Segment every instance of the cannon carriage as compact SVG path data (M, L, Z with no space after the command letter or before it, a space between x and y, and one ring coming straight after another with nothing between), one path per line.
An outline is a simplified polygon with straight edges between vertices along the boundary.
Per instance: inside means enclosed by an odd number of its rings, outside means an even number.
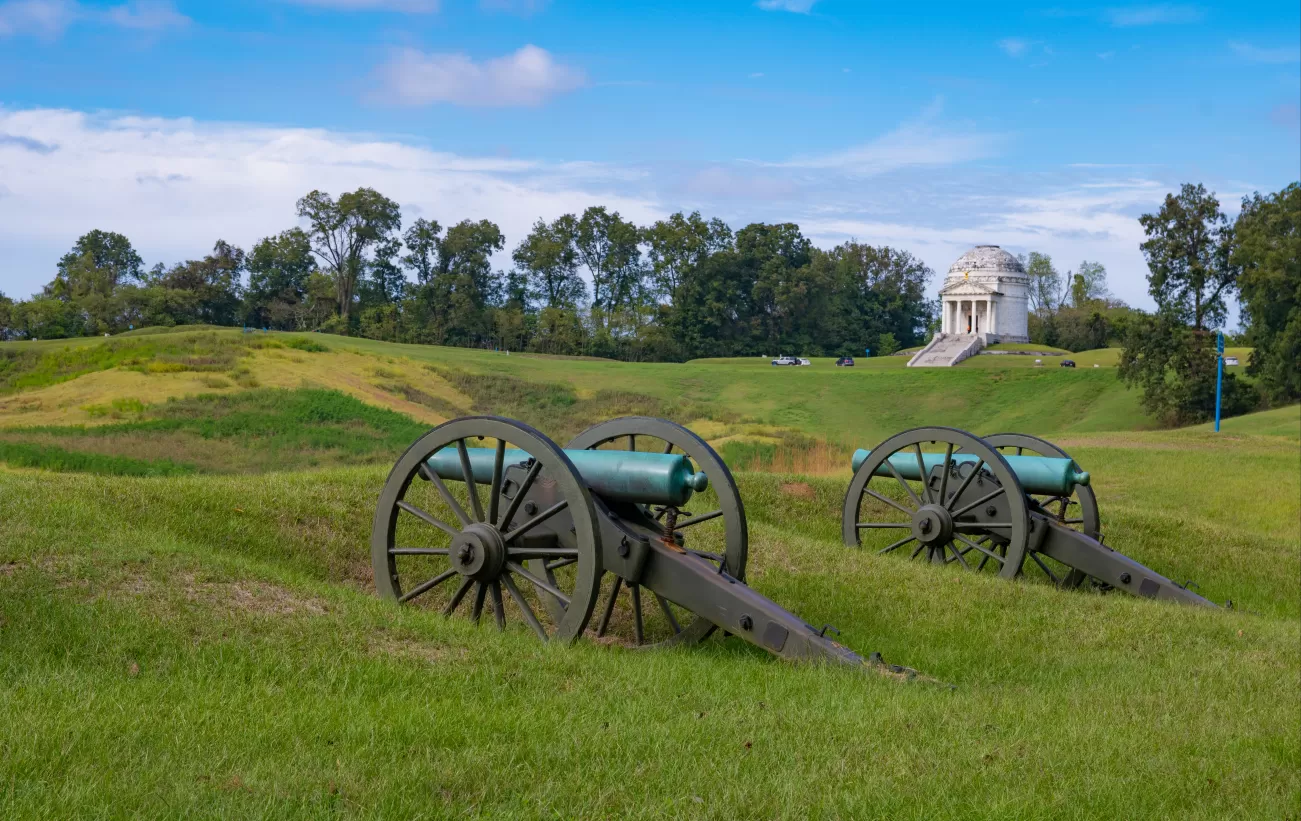
M372 529L371 552L377 590L386 598L438 607L446 614L466 613L477 623L490 608L499 629L511 618L524 622L542 640L572 642L590 630L596 637L619 635L639 646L696 643L720 629L784 658L880 665L879 655L866 660L747 586L744 581L748 536L743 504L729 469L709 445L690 431L666 420L632 416L598 424L579 435L563 449L527 424L485 415L451 420L421 437L398 459L381 493Z
M1060 587L1072 590L1086 584L1104 590L1122 590L1139 596L1213 606L1208 600L1104 544L1096 497L1090 485L1091 479L1065 451L1049 442L1026 434L996 434L982 438L951 427L922 427L900 433L871 450L856 450L852 460L853 474L842 509L842 538L849 547L872 546L880 554L900 554L941 565L955 564L974 572L989 572L1010 580L1030 571Z

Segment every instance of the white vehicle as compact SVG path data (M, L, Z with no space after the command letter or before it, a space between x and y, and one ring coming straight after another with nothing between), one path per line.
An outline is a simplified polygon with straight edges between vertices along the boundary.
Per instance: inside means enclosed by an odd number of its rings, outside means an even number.
M1239 365L1238 357L1234 356L1226 356L1224 359L1224 364L1227 366L1235 366Z
M773 366L794 366L801 363L794 357L784 356L780 356L777 358L770 361Z
M807 366L811 365L810 359L802 358L797 358L795 365L796 364L800 366Z

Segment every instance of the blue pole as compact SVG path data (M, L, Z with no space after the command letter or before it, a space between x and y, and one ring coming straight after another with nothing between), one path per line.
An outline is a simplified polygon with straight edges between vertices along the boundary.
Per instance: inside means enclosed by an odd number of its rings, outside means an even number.
M1217 382L1216 393L1215 424L1214 428L1215 432L1220 432L1221 406L1221 398L1224 363L1224 341L1223 332L1217 333Z

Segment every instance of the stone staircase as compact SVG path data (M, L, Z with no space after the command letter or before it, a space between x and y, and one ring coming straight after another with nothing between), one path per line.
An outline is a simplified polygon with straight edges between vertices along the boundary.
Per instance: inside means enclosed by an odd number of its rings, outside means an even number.
M983 346L983 335L937 334L928 344L914 355L907 363L908 367L950 367L979 352Z

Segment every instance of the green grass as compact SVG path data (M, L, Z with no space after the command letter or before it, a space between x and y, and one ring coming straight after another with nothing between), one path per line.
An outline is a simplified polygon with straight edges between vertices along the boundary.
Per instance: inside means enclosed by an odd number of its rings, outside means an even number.
M848 670L781 663L734 640L669 651L639 651L584 641L571 648L541 646L524 627L500 633L418 608L394 608L372 598L365 546L374 499L385 475L380 466L251 476L138 479L0 472L6 516L0 526L0 801L11 815L435 816L536 817L1286 817L1301 798L1297 561L1297 473L1256 509L1234 508L1234 500L1297 459L1266 442L1238 442L1234 484L1206 483L1195 470L1218 461L1227 443L1196 432L1168 434L1141 452L1104 437L1086 437L1070 447L1098 479L1109 543L1168 572L1196 577L1211 598L1234 597L1246 612L1206 611L1115 595L1064 594L1042 584L1005 582L843 548L834 535L843 481L748 474L739 477L752 525L751 585L814 623L834 623L849 646L919 668L957 688L898 682ZM792 494L793 481L810 485L813 494ZM1164 487L1151 477L1184 477Z
M382 389L451 412L498 412L526 419L560 440L606 416L640 412L763 434L720 446L733 466L807 463L841 473L819 476L737 472L752 532L748 582L812 624L834 623L848 647L917 668L956 689L834 668L783 663L733 638L675 650L634 651L621 641L544 647L514 618L506 633L375 599L367 546L375 500L392 460L428 426L334 391L256 389L106 409L122 418L100 427L8 429L0 439L0 583L0 814L9 817L243 817L740 818L1296 818L1301 799L1301 408L1293 406L1224 421L1224 430L1153 431L1111 369L972 368L908 371L902 357L780 370L759 362L642 365L391 345L319 335L307 339L322 348L373 353ZM1065 593L1032 579L1010 582L841 546L838 531L850 449L921 423L1048 434L1094 476L1107 544L1237 610L1198 610L1115 594ZM427 364L456 391L442 395L382 360L402 355ZM135 476L166 461L193 475Z

